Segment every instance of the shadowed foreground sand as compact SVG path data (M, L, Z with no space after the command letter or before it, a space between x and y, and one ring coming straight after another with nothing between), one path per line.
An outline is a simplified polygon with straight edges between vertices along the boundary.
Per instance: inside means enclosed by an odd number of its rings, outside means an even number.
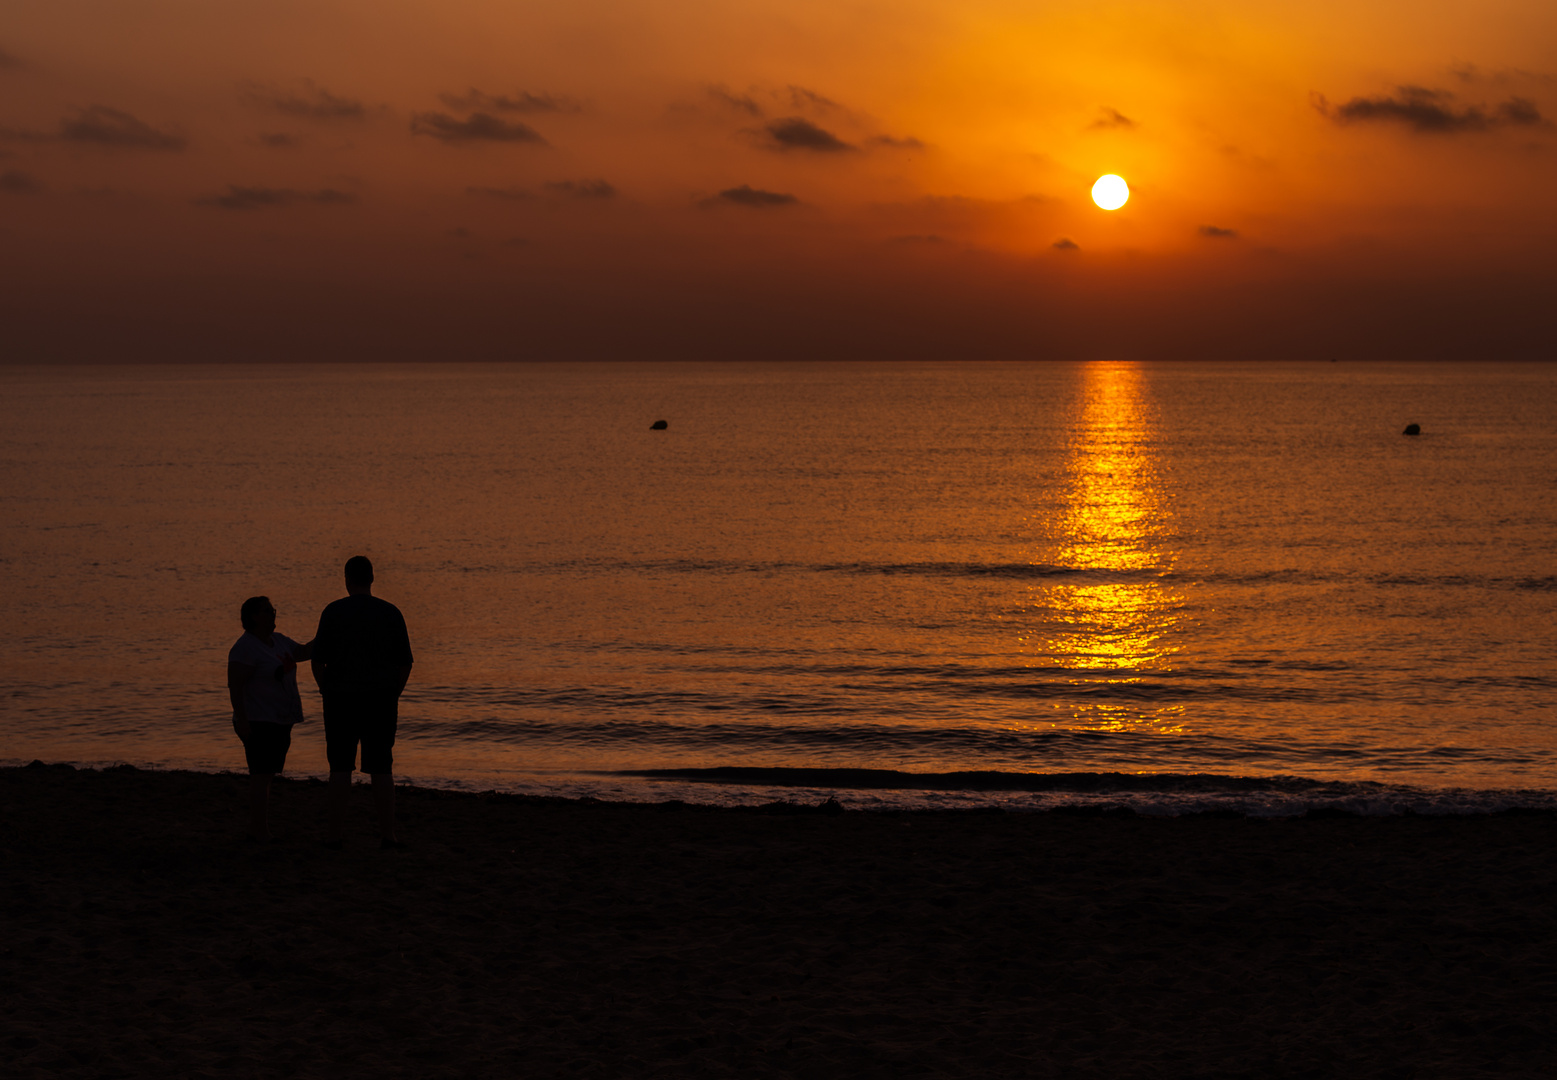
M0 770L0 1068L6 1076L244 1076L1355 1077L1552 1076L1557 1055L1557 920L1552 816L1294 820L948 813L787 813L593 803L401 790L407 853L378 851L363 790L348 851L328 853L315 842L325 789L312 781L278 785L278 844L241 844L243 776L36 767Z

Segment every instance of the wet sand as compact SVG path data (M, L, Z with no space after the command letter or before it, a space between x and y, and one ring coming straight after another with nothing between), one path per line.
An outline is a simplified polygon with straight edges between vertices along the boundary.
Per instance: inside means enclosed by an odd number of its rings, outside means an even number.
M0 1069L6 1076L867 1077L1550 1077L1557 1069L1557 818L1532 813L1473 818L1142 819L1132 815L792 812L580 802L401 790L406 852L379 851L366 790L358 790L347 850L330 853L317 843L325 789L315 781L278 783L275 844L242 843L244 776L46 767L0 770Z

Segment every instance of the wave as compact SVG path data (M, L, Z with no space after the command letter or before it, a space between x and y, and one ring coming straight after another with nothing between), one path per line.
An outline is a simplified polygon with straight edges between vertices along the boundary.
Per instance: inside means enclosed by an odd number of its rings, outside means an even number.
M975 702L1109 702L1157 706L1206 700L1266 703L1326 703L1371 701L1381 697L1378 688L1366 683L1310 685L1256 681L1233 671L1216 680L1197 673L1150 672L1149 677L1124 669L1048 669L1039 674L1031 670L984 671L974 668L839 666L816 668L800 665L729 667L721 665L712 671L726 675L756 675L824 681L814 691L643 690L626 687L494 688L488 690L448 687L417 688L416 702L467 709L480 707L607 712L649 712L687 716L718 712L760 715L778 712L810 716L878 716L882 711L926 715L953 714Z
M979 771L978 763L1031 762L1055 771L1069 764L1141 771L1167 768L1263 771L1290 770L1311 775L1328 771L1441 774L1447 764L1500 772L1551 769L1557 751L1526 746L1393 745L1356 740L1312 739L1177 733L1169 737L1151 730L1042 729L987 725L897 722L796 724L783 721L709 719L681 722L662 718L617 716L609 719L422 719L402 729L403 739L452 746L501 746L632 755L638 761L701 759L887 760L919 767L952 762L974 770L898 773L891 770L856 770L854 775L957 777L956 784L982 777L1071 775L1052 771L1041 774Z
M571 559L532 565L494 566L447 565L447 571L478 573L526 573L536 571L597 573L742 575L807 574L826 575L1029 580L1068 580L1080 584L1149 581L1165 583L1248 586L1363 583L1383 587L1557 592L1557 576L1507 576L1471 573L1375 573L1289 568L1274 568L1251 572L1198 570L1181 566L1175 557L1164 555L1148 566L1067 565L1044 563L958 561L953 560L820 562L756 561L687 558L651 560Z
M601 775L671 785L697 799L697 789L743 789L741 798L715 797L700 800L736 804L776 794L780 803L793 804L793 793L803 791L811 798L823 795L853 809L943 809L947 808L1132 813L1150 816L1209 814L1267 817L1331 815L1386 816L1406 814L1461 815L1521 811L1557 813L1557 792L1538 789L1441 789L1363 781L1326 781L1287 775L1263 776L1171 773L1139 774L1112 772L1027 773L994 771L923 773L883 769L724 767L626 770Z
M1260 777L1206 774L1093 772L1038 773L989 770L945 772L924 772L863 768L730 767L618 770L613 775L692 780L708 783L739 783L778 787L789 786L841 788L863 790L1059 791L1079 793L1249 791L1305 792L1335 791L1357 786L1352 782L1327 781L1291 776Z

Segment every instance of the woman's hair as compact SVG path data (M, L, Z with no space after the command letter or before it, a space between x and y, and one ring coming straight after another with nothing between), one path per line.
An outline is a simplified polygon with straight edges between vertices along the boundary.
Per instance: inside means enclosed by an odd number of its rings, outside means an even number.
M253 630L263 615L274 608L267 596L254 596L244 601L240 610L240 620L245 630Z

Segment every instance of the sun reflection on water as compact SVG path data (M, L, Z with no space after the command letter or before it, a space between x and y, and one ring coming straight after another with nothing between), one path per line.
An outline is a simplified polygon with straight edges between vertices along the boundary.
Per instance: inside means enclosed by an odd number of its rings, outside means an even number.
M1183 597L1169 582L1178 557L1171 544L1173 511L1157 449L1157 422L1141 369L1130 364L1093 364L1085 368L1082 404L1070 439L1063 509L1048 530L1052 546L1044 561L1082 573L1035 586L1034 610L1044 615L1024 643L1035 660L1072 671L1073 700L1055 706L1071 714L1055 723L1092 730L1177 730L1184 706L1160 699L1160 675L1173 671L1180 648L1176 632L1185 618Z

